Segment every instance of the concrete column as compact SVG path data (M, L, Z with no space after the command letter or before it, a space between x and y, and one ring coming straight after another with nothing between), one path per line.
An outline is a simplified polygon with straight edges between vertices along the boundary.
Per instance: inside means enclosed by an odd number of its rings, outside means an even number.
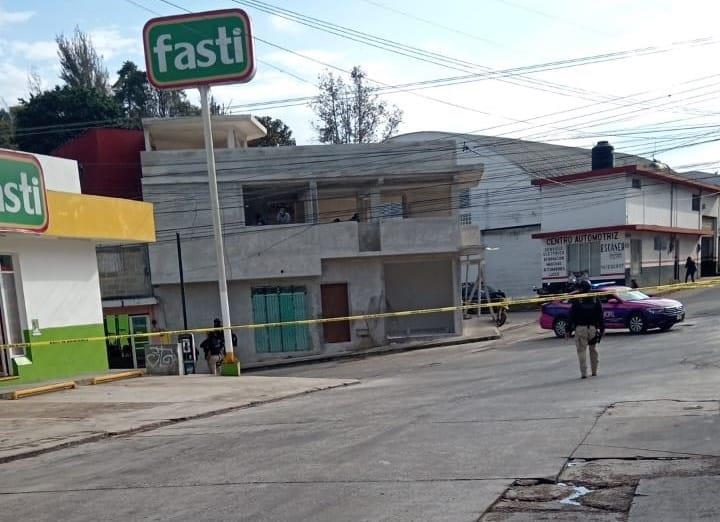
M146 151L150 151L152 150L152 146L150 134L149 130L144 130L144 134L145 148Z
M452 259L452 269L453 301L455 306L462 304L461 281L461 265L460 258L459 257ZM455 335L463 335L463 310L455 310L454 315L454 319Z
M319 212L319 200L317 182L315 181L310 181L309 183L308 196L308 203L310 203L310 211L308 214L308 222L314 223L318 223L320 217Z
M381 221L382 213L381 207L382 203L381 188L383 184L383 178L379 178L376 186L371 188L369 193L370 211L370 222Z
M242 183L232 182L219 183L219 199L220 203L223 228L231 232L239 226L245 226L246 222L245 218L244 199L243 188Z
M228 133L227 140L227 148L232 149L233 149L237 147L236 142L236 138L235 131L234 129L230 129Z

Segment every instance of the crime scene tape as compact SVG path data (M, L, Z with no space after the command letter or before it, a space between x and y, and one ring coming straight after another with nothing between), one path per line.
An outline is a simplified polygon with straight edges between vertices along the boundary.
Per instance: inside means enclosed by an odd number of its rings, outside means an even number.
M574 293L552 294L535 297L499 300L491 303L475 303L423 309L375 313L329 318L321 318L287 321L233 325L226 327L213 327L189 329L169 330L154 332L116 335L94 336L90 337L5 344L0 344L0 349L34 348L78 343L137 338L144 339L193 333L206 333L228 329L236 331L279 327L315 325L336 322L350 322L409 316L472 310L489 309L531 304L538 304L588 296L611 295L617 292L597 290L586 294ZM647 292L668 292L676 290L687 290L701 288L708 288L720 285L720 277L714 277L691 283L677 283L632 289Z

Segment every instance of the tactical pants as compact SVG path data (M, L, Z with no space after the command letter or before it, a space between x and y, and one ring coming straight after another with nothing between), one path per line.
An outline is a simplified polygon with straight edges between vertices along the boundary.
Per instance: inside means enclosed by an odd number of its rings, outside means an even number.
M217 375L217 363L221 360L221 356L217 355L209 355L207 359L208 368L211 375Z
M587 377L587 353L588 347L590 354L591 370L593 375L597 374L598 362L598 353L595 344L590 344L590 342L595 336L597 331L595 326L578 325L575 329L575 339L581 376Z

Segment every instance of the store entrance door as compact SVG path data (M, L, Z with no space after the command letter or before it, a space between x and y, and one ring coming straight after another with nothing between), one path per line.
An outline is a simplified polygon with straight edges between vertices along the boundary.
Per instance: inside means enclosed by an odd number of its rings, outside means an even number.
M16 285L14 266L12 256L0 254L0 345L18 343L23 342L22 330L20 320L19 307ZM12 376L12 358L25 355L25 348L8 349L0 349L0 376Z
M108 336L107 347L109 365L111 369L144 368L146 349L150 343L149 338L141 335L135 337L134 334L144 334L150 332L150 315L106 314L105 319L106 336Z
M700 263L700 276L705 277L718 275L716 273L716 267L717 263L714 250L714 237L703 237L701 240Z

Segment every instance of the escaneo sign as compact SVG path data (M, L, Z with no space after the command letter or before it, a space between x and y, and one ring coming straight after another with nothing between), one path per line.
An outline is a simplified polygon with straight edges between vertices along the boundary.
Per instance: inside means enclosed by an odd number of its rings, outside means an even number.
M174 89L208 84L231 83L243 83L251 80L255 71L254 55L250 21L248 15L241 9L223 10L157 18L149 20L144 27L143 36L147 73L151 84L160 89Z
M48 225L48 213L46 193L42 167L35 157L31 155L6 151L0 151L0 231L44 232Z

